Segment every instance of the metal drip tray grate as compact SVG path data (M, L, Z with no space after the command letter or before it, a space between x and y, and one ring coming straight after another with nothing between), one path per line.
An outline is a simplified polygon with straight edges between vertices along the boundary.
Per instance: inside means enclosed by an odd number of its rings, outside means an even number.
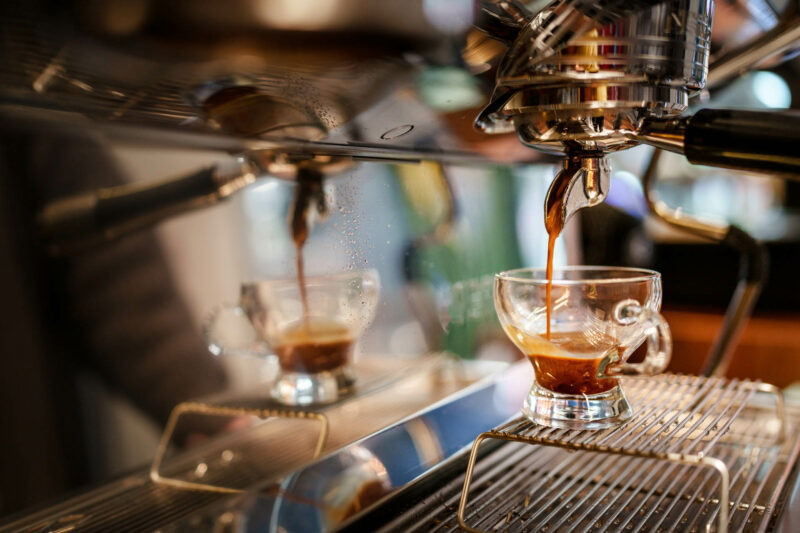
M772 386L752 382L668 375L656 378L628 378L622 383L637 414L627 424L598 432L544 428L519 417L477 438L467 468L466 481L458 475L426 503L420 504L384 529L411 531L443 531L463 529L470 531L592 531L767 531L798 451L794 409L787 419L780 392ZM481 443L489 439L510 441L477 460Z
M634 417L623 425L600 431L585 431L551 428L534 424L521 416L487 434L493 436L512 436L531 443L558 445L571 448L666 458L672 454L690 454L699 458L708 454L721 438L732 428L735 434L745 431L743 436L758 439L758 444L774 443L783 438L783 405L779 390L769 385L747 381L728 381L716 378L669 375L658 378L628 378L623 381L623 387L636 411ZM771 423L761 419L757 432L748 431L737 418L759 392L763 397L760 401L771 399L764 409L771 419Z

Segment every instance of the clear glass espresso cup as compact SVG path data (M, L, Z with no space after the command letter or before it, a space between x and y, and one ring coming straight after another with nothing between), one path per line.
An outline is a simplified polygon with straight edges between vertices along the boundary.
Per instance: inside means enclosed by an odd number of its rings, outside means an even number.
M265 280L242 284L239 304L232 311L247 317L257 337L277 357L280 371L271 389L272 398L286 405L306 405L330 403L349 393L356 381L351 362L356 343L374 317L380 285L377 271L371 269L317 277L306 277L304 285L307 308L304 312L303 296L297 279ZM236 352L222 347L225 343L208 333L210 347L214 353ZM211 318L206 328L208 332L215 332L215 322L222 316L218 313Z
M494 297L496 312L507 335L532 362L535 373L534 383L523 405L523 414L535 423L552 427L574 429L600 429L618 425L632 416L633 412L617 378L623 375L653 375L664 371L670 359L672 344L669 327L659 312L662 294L661 277L657 271L636 268L576 266L554 269L551 296L550 336L548 340L546 269L520 269L500 273L495 276ZM646 354L643 362L631 363L627 359L645 342Z

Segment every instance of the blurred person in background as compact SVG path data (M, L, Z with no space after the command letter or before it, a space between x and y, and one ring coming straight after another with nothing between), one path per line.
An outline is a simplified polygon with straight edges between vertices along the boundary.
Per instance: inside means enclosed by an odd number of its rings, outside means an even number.
M99 434L103 429L87 427L82 418L76 376L86 370L100 377L110 390L122 393L158 423L164 424L174 404L224 389L227 379L219 362L210 355L174 285L166 259L153 232L146 231L72 255L56 258L46 254L36 227L36 213L46 202L81 192L125 183L123 174L102 141L74 131L41 131L5 120L0 132L0 292L4 298L1 314L0 352L3 366L0 383L0 515L5 515L55 496L89 481L89 463L82 435Z

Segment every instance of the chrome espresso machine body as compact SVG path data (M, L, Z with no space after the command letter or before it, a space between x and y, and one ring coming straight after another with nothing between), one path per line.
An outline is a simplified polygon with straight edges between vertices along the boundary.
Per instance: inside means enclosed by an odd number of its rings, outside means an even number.
M741 230L694 219L659 202L651 187L660 150L683 154L691 163L773 173L795 180L800 170L800 118L789 113L703 109L687 115L692 99L762 62L791 53L797 39L799 7L791 2L762 37L710 61L714 3L709 0L557 0L550 3L509 0L453 3L342 1L321 8L313 2L257 1L234 3L134 0L106 3L76 1L68 8L51 3L11 2L4 7L0 41L0 114L21 131L81 129L115 140L225 152L227 161L169 180L108 188L55 200L41 208L37 218L42 246L55 255L79 253L174 215L221 201L265 176L297 181L309 174L334 179L360 161L487 164L487 156L447 129L441 117L413 124L409 90L425 66L457 66L474 74L489 98L471 107L477 130L488 135L514 132L527 151L510 150L498 159L507 164L536 161L542 152L564 164L549 190L567 189L561 220L605 200L610 184L608 154L643 144L657 148L642 180L652 214L685 232L740 248L747 264L702 377L670 376L653 388L632 385L644 417L617 434L541 431L514 420L531 378L528 365L462 365L443 357L408 366L395 363L393 376L377 373L365 395L318 411L275 411L250 396L182 406L185 412L220 414L245 411L271 420L253 430L216 439L164 461L169 438L162 442L152 468L54 505L0 522L0 531L190 531L423 531L470 527L474 521L494 530L616 530L628 526L646 530L726 529L745 531L792 531L797 519L798 406L784 404L780 392L765 384L722 380L740 328L753 306L763 282L765 258L757 242ZM442 172L440 189L449 197L447 211L427 240L443 238L458 217L452 188ZM483 496L467 509L464 470ZM468 462L468 447L478 435L495 440ZM366 433L347 427L353 411L369 421ZM275 449L264 444L291 432L292 443ZM703 458L718 444L721 459ZM418 387L428 392L426 405L419 405ZM522 491L522 481L532 481L536 490Z
M767 114L703 109L692 117L682 116L689 106L689 99L705 87L710 53L713 2L555 2L534 15L513 2L501 2L488 9L492 23L519 29L515 37L505 33L511 44L497 70L496 85L489 105L478 116L475 127L489 134L515 131L523 144L545 152L565 155L567 172L573 175L582 167L593 177L583 180L585 200L574 200L575 207L601 202L608 185L608 165L595 161L606 154L644 143L684 155L694 164L718 165L759 171L797 173L792 153L792 133L798 124L789 116L784 123Z

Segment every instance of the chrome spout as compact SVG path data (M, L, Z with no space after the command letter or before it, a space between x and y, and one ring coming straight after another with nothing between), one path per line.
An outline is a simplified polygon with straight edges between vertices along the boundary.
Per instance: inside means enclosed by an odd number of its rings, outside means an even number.
M597 205L605 199L610 183L610 165L605 157L595 155L587 156L582 154L569 157L565 160L563 170L558 173L548 190L545 201L545 222L549 232L552 225L558 234L570 218L581 209Z

